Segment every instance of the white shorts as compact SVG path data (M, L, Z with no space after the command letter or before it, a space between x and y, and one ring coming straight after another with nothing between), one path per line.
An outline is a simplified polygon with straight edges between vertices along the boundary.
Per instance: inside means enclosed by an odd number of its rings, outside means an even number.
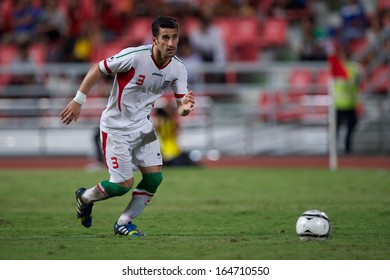
M116 183L120 183L130 179L134 176L134 166L146 167L162 165L163 164L160 146L153 125L151 125L140 131L139 131L126 135L114 134L101 131L101 140L104 157L110 176L110 182Z

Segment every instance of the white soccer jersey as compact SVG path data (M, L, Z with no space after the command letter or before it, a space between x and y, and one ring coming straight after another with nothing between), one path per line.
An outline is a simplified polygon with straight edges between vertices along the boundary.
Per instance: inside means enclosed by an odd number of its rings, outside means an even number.
M103 131L109 132L114 129L116 133L123 134L140 130L146 122L156 100L163 95L168 88L172 89L178 101L188 92L187 77L187 71L185 66L175 55L168 64L161 68L156 65L152 56L152 45L145 45L143 46L126 48L115 55L99 62L99 67L102 73L109 75L115 74L113 85L108 101L107 106L102 114L100 126Z

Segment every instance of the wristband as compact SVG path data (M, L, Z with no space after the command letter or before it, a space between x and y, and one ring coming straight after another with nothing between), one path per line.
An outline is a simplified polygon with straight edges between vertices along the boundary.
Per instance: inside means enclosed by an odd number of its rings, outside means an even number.
M82 92L79 90L78 90L76 95L73 99L73 101L74 101L79 104L81 105L86 102L87 95Z

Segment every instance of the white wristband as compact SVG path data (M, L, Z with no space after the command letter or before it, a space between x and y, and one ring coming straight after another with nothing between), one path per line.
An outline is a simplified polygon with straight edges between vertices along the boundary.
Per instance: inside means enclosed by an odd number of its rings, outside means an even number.
M73 101L74 101L79 104L81 105L86 102L87 95L82 92L79 90L78 90L76 95L73 99Z

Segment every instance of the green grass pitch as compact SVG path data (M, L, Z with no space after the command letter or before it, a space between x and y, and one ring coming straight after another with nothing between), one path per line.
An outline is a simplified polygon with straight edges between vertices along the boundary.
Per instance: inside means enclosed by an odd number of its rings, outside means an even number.
M113 224L128 202L130 195L95 203L93 214L93 226L87 230L77 222L74 192L80 186L90 187L107 177L106 171L88 172L81 170L0 170L0 260L112 260L125 259L154 260L354 260L390 260L390 172L383 170L344 169L333 172L325 169L219 168L214 169L198 168L164 168L164 180L153 200L135 222L148 236L144 238L131 238L113 235ZM301 212L311 209L319 209L327 213L331 220L333 228L329 239L324 241L301 242L295 232L295 223ZM136 179L139 180L140 174L136 172Z

